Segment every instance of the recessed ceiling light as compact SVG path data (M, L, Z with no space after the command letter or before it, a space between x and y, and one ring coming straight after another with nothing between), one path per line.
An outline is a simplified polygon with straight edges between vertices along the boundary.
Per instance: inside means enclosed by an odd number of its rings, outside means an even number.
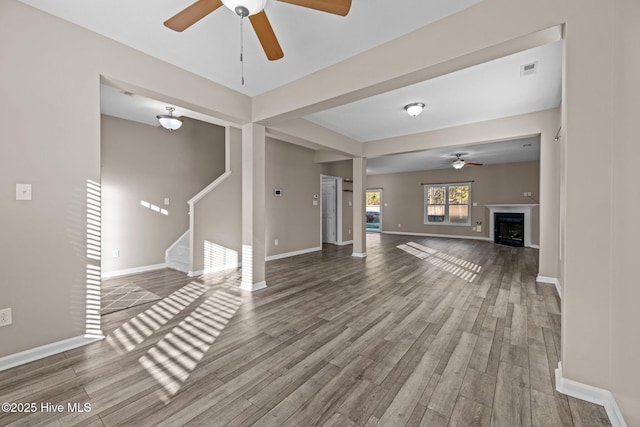
M423 103L417 102L419 103L412 103L405 106L404 108L410 116L414 117L420 115L424 108L425 108L425 104Z

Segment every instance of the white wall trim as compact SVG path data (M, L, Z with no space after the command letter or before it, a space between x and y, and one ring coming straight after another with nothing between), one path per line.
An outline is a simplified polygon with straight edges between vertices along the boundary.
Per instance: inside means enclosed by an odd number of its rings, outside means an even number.
M322 250L322 247L311 247L313 248L309 248L295 251L267 256L264 261L269 261L290 257L305 254Z
M449 235L442 234L430 233L399 232L389 231L382 231L383 234L406 235L414 236L433 237L451 238L464 239L478 240L487 241L494 241L488 237L476 236Z
M17 353L6 356L0 358L0 371L6 370L11 368L70 350L102 340L105 336L87 335L82 335L37 347Z
M543 276L538 274L536 278L536 282L546 283L555 285L556 290L560 298L562 298L562 290L560 282L558 278Z
M613 427L627 427L626 423L612 393L607 390L580 383L563 377L562 370L562 365L559 361L558 367L555 371L556 385L556 390L561 393L596 404L603 405Z
M206 187L198 193L187 202L189 205L193 205L200 200L223 182L231 175L231 171L227 170Z
M367 256L366 253L361 253L353 252L352 255L353 257L364 258Z
M246 290L252 292L262 289L266 288L267 286L265 281L263 281L255 283L246 282L242 281L240 288L244 290Z
M158 264L138 267L120 270L109 272L105 272L101 274L101 278L104 279L112 278L126 275L139 273L157 270L167 268L167 263L161 263L163 264Z
M341 246L343 246L353 244L353 240L348 240L350 241L344 241L336 242L336 245Z
M200 276L204 274L208 274L222 271L232 269L240 268L242 265L241 261L237 263L226 264L219 266L213 267L209 267L202 270L193 271L189 271L188 274L189 277L193 277Z
M539 249L541 247L537 244L531 244L528 246L535 249Z

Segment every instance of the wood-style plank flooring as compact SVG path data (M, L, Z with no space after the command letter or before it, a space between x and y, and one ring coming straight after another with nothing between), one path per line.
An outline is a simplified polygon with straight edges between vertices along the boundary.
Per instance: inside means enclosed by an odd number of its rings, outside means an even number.
M558 394L553 382L560 352L560 304L553 285L535 283L538 253L536 249L508 247L477 241L369 234L366 260L351 257L351 247L325 246L322 251L267 263L267 289L252 293L239 290L240 273L234 270L193 279L174 271L166 270L110 280L128 280L164 298L160 301L102 316L105 340L0 373L0 401L64 404L64 412L0 413L0 425L175 426L271 425L302 426L609 426L604 408ZM90 404L90 412L68 412L68 403Z

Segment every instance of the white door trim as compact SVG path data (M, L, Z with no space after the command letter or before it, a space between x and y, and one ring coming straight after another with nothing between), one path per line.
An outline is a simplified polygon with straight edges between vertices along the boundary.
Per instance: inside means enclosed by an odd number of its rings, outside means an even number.
M336 183L336 240L334 244L339 245L343 245L342 234L342 214L343 208L342 204L343 186L343 177L320 174L320 193L322 193L322 184L323 178L328 179L334 179ZM322 198L320 195L320 212L319 245L321 248L323 243L322 228Z

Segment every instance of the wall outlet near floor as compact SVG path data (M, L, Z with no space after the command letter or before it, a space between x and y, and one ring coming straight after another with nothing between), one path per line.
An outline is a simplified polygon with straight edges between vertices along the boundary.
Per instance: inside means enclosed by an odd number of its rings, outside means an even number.
M112 251L112 257L115 258L119 258L120 256L120 251L116 249Z
M349 235L351 235L351 229L349 229L348 232Z
M274 244L276 246L280 245L279 244L279 240L277 239L275 239Z
M12 309L10 308L6 308L8 309L4 309L0 310L0 327L7 326L12 324Z
M401 226L400 222L398 225L398 228L402 227Z
M477 225L476 227L476 231L479 232L483 231L482 230L482 226L481 225Z

